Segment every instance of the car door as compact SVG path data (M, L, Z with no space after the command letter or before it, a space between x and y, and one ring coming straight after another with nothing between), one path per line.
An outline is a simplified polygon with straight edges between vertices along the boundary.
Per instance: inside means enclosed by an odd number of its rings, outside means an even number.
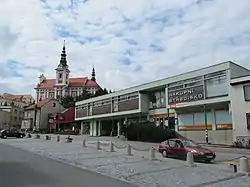
M4 131L3 135L7 137L10 137L10 132L11 131L7 130L5 131Z
M178 157L178 144L173 140L168 140L167 144L168 142L168 155L174 157Z
M177 154L179 158L186 158L186 156L187 152L181 140L175 140L175 141L178 146L176 150L176 154Z

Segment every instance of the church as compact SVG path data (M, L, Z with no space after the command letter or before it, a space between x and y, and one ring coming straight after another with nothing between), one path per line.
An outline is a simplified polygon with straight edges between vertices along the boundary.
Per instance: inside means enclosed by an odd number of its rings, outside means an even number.
M43 75L45 74L40 75L39 79L39 83L37 85L35 89L36 91L36 101L43 100L49 98L55 98L63 97L69 95L73 97L75 97L81 95L85 89L86 90L92 94L96 94L94 93L101 88L97 82L96 79L95 68L93 67L91 76L90 80L88 77L84 77L70 78L70 71L69 67L67 63L67 56L66 52L65 41L64 42L63 48L62 50L60 62L55 70L56 78L54 79L48 79Z

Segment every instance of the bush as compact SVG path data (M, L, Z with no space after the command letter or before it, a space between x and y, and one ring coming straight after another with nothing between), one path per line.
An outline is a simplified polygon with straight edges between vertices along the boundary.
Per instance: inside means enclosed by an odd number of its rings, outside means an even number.
M164 129L160 127L158 127L153 124L149 122L141 124L129 124L125 130L125 135L128 140L135 141L139 141L154 142L159 143L170 138L175 138L176 136L175 131L167 129Z

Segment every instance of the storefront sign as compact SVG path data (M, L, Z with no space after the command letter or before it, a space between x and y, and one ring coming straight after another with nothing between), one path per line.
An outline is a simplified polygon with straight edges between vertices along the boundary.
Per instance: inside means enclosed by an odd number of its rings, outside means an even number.
M196 86L198 87L188 88L176 91L172 91L168 92L168 104L171 105L175 104L176 103L190 102L204 99L204 97L203 86Z

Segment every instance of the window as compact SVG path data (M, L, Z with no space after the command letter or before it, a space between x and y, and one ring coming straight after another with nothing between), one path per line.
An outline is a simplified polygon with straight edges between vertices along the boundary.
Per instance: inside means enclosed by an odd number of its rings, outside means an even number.
M170 147L178 147L178 146L177 142L173 141L174 140L169 140L168 143Z
M247 129L250 130L250 113L247 113L246 115L247 125Z
M60 72L59 74L59 79L63 78L62 77L62 74Z
M245 85L247 86L243 86L244 92L245 101L250 101L250 85Z

